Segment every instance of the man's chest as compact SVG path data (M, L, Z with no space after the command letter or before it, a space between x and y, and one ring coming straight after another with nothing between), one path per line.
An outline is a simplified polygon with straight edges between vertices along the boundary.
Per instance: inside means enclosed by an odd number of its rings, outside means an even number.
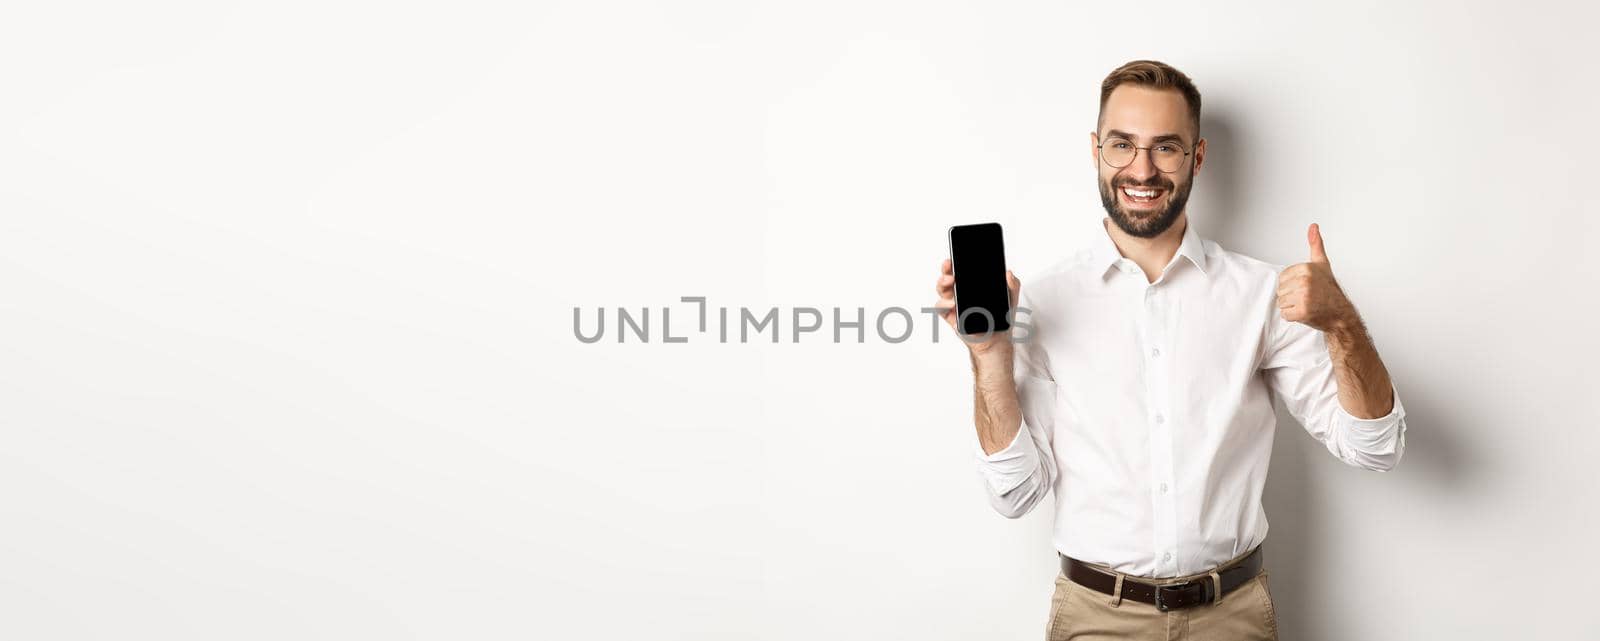
M1208 287L1193 283L1183 286L1075 287L1071 296L1055 297L1035 312L1038 348L1048 357L1051 374L1065 398L1080 406L1103 406L1107 408L1202 402L1220 397L1237 396L1255 377L1268 337L1273 292L1263 286Z

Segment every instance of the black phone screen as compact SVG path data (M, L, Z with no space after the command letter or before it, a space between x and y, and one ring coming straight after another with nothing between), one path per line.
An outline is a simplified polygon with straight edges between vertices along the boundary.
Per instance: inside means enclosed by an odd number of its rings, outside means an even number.
M1009 329L1009 297L1005 273L1005 264L1001 226L997 223L953 226L949 231L950 250L953 266L957 312L957 324L963 334L980 335L990 331L1005 331Z

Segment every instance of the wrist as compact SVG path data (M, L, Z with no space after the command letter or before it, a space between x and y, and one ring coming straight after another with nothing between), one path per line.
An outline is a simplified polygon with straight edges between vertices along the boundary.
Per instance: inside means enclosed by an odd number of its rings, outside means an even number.
M1333 341L1341 345L1349 345L1363 338L1367 332L1363 322L1359 315L1352 311L1338 317L1330 323L1326 332Z
M975 375L980 380L1009 380L1013 373L1013 349L1009 342L1004 342L999 344L991 345L982 350L973 349L970 354Z

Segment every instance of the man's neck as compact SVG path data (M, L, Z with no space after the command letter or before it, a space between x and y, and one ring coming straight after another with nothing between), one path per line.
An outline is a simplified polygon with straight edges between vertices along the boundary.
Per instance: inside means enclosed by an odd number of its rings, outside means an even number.
M1153 282L1159 277L1170 262L1180 246L1188 224L1186 212L1182 212L1169 228L1154 238L1141 238L1127 234L1111 222L1109 218L1104 218L1102 222L1119 252L1125 257L1135 262L1145 274L1148 282Z

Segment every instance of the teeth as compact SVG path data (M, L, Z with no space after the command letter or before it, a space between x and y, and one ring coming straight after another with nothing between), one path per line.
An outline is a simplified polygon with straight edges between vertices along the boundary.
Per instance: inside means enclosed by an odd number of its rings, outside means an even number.
M1155 190L1144 190L1124 187L1123 191L1131 197L1140 198L1149 198L1154 196L1156 192Z

